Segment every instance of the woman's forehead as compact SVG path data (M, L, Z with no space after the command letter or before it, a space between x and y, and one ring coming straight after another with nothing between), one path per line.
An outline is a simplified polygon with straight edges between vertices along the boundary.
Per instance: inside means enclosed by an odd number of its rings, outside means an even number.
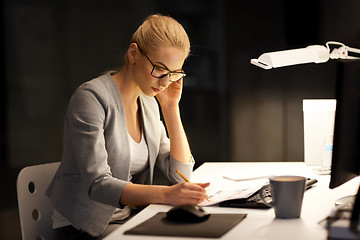
M186 57L186 53L183 51L177 48L171 47L161 47L156 51L152 53L151 54L151 59L154 63L155 64L161 65L168 68L168 69L173 71L178 70L180 70L182 67Z

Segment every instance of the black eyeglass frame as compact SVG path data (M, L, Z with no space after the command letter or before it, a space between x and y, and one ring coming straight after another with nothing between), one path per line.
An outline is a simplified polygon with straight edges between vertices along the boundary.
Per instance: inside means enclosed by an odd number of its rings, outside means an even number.
M153 67L151 73L152 76L159 79L166 77L168 74L169 76L169 81L172 82L177 82L184 78L186 75L186 73L185 72L181 70L182 71L172 71L165 67L160 66L153 63L140 47L137 43L137 46L139 50L147 59L151 64ZM163 76L157 76L153 75L155 68L157 68L162 69L167 71L167 73L162 75ZM175 80L171 80L171 74L175 74L174 73L178 74L182 74L182 75L179 79Z

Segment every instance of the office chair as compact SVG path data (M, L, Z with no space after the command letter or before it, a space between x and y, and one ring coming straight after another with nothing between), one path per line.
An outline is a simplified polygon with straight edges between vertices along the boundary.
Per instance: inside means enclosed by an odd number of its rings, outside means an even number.
M17 180L17 192L20 220L22 239L25 240L47 240L53 239L52 222L52 218L53 208L51 202L45 194L45 192L59 166L60 162L51 163L26 167L20 171Z

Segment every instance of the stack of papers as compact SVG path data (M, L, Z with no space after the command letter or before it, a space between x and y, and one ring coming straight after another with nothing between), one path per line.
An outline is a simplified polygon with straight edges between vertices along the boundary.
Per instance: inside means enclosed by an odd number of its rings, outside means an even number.
M212 182L206 190L208 195L208 200L200 204L200 206L208 206L215 205L219 203L227 200L240 199L248 198L255 193L265 185L268 184L268 180L269 176L263 176L253 177L255 176L250 177L238 178L231 176L224 176L224 181L217 183Z

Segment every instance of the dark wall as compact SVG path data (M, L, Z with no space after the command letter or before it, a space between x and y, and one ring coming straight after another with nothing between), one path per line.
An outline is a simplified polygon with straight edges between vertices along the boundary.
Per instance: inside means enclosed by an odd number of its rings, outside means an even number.
M230 107L231 150L231 161L304 161L302 98L335 98L336 61L332 60L324 64L308 64L269 70L264 70L249 64L250 58L258 58L262 53L304 47L317 44L324 45L328 41L333 40L342 42L349 46L360 48L360 16L356 13L360 8L360 1L313 1L234 1L227 4L227 25L228 59Z
M8 132L7 159L11 166L20 167L32 164L47 162L60 161L62 145L62 129L64 116L68 100L75 89L79 84L99 75L106 70L119 66L124 52L130 40L132 34L145 17L151 12L152 1L141 1L5 1L5 30L7 70L6 75L7 91L8 95L6 119Z
M2 129L6 130L3 136L1 162L15 168L20 168L29 165L60 160L62 147L62 126L68 100L79 83L89 80L107 70L118 66L132 34L147 15L158 12L171 15L184 25L189 34L192 44L192 55L183 67L187 73L181 107L184 123L194 155L199 165L205 161L303 161L302 98L333 98L336 70L336 65L333 61L325 64L310 64L266 71L250 64L250 59L259 57L264 52L294 48L315 44L324 45L327 40L340 41L351 47L360 48L360 2L356 0L339 1L335 0L291 1L223 1L219 0L183 1L144 0L122 1L115 0L99 1L43 1L39 0L15 1L5 0L3 4L3 48L5 52L6 67L2 72L1 88L6 90L6 97L3 101Z

